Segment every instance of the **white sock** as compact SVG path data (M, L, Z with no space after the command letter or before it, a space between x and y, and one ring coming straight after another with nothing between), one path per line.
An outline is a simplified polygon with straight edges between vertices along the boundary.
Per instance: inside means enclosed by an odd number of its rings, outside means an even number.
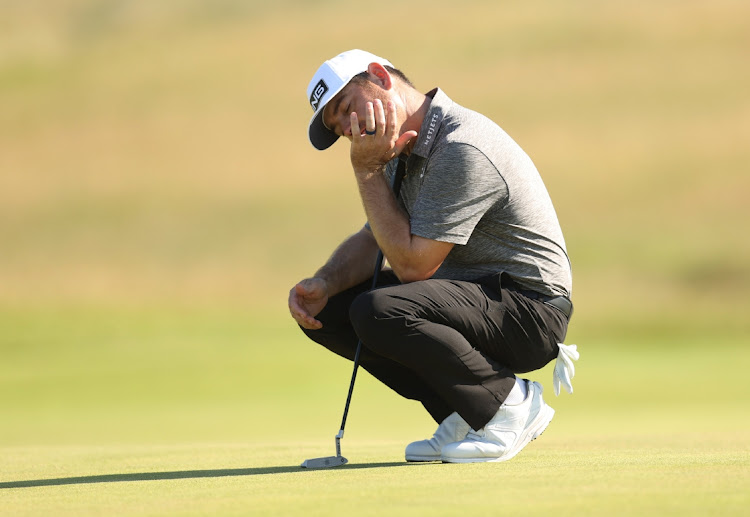
M516 377L515 384L505 400L504 404L509 405L515 405L520 404L526 399L527 395L527 382L524 380Z

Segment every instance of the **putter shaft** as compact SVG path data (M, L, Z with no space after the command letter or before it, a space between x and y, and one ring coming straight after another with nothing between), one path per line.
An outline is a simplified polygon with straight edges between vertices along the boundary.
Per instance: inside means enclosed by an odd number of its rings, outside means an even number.
M358 340L353 363L353 371L348 392L340 429L335 438L336 452L336 456L309 459L304 461L301 465L302 468L316 469L340 466L349 463L347 459L341 455L341 449L340 442L343 437L350 404L357 374L362 346L362 341ZM398 198L402 181L406 171L406 160L400 157L399 158L397 169L393 177L391 187L394 195ZM376 289L380 272L382 269L384 256L382 250L378 250L371 289Z

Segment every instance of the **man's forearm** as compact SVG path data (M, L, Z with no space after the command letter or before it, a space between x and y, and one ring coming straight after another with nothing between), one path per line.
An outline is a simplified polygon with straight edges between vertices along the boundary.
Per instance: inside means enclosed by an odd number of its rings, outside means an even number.
M410 225L408 217L398 204L384 176L381 174L357 175L358 188L369 223L376 241L397 274L407 268L413 252Z
M376 241L370 232L364 229L345 240L334 252L327 262L315 273L315 277L324 279L328 287L328 295L332 296L349 288L359 284L372 276L378 249Z
M400 281L404 283L430 278L438 269L454 245L412 235L409 217L399 204L382 172L369 174L356 173L360 194L374 238Z

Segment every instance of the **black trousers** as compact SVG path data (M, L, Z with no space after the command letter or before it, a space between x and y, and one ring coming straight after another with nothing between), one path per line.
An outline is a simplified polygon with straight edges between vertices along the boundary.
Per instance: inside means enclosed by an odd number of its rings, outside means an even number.
M403 397L421 402L436 422L440 423L455 410L474 428L479 430L492 418L507 397L515 382L515 374L538 370L557 357L558 344L564 341L568 323L566 316L557 309L529 296L509 282L501 281L499 274L488 281L473 282L435 279L402 284L391 271L383 271L379 276L378 288L370 290L372 279L332 297L317 318L324 325L320 330L302 330L314 341L343 357L353 361L358 339L363 342L359 365Z

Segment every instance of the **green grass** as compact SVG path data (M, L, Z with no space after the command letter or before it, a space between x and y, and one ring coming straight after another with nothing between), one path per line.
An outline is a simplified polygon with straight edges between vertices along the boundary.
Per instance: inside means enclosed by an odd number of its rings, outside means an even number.
M593 451L590 444L567 445L564 450L549 449L564 442L551 440L548 445L531 448L511 463L495 465L409 465L392 460L390 451L395 444L369 443L360 446L357 464L330 471L303 471L293 465L297 456L285 446L275 448L216 444L157 448L111 447L104 453L95 449L69 449L52 455L25 455L23 459L49 461L51 456L60 464L48 486L2 489L5 509L14 515L164 515L456 515L474 512L496 513L510 504L527 515L547 515L551 512L564 515L630 515L642 512L655 515L741 515L748 502L746 473L748 457L740 458L729 449L733 444L691 454L671 447L623 447L611 440ZM306 452L328 454L312 447Z
M745 409L750 389L743 376L750 354L741 342L687 343L631 343L620 341L582 344L573 395L552 393L550 366L531 376L548 387L545 395L558 414L546 432L511 462L494 465L405 465L402 448L410 441L430 434L435 426L417 404L398 398L366 374L360 374L342 448L351 465L330 471L304 472L297 466L306 458L334 455L334 442L350 374L350 365L307 343L285 320L252 318L234 310L87 309L4 311L4 360L0 369L0 457L0 499L8 515L444 515L496 511L510 500L526 514L612 514L739 515L750 500L750 420Z

